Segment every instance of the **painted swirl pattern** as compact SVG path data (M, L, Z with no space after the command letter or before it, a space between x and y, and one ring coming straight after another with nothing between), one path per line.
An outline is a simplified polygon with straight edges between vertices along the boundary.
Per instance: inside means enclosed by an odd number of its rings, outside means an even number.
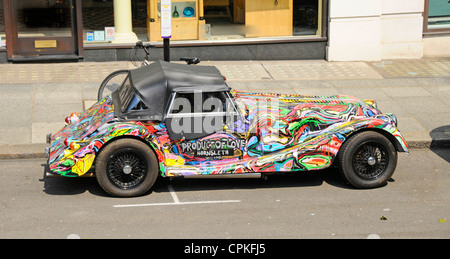
M115 118L111 97L107 97L93 106L82 114L73 114L67 119L68 125L52 137L49 162L50 169L53 173L70 177L83 176L93 167L96 157L104 146L115 139L125 137L142 139L152 148L158 157L160 171L163 176L174 176L204 174L224 174L239 173L305 171L321 169L329 167L337 155L341 146L350 135L361 130L375 130L381 132L395 140L397 149L407 152L408 148L404 139L396 127L396 118L391 114L383 114L376 108L373 100L360 101L350 96L308 96L281 94L262 94L231 91L241 115L228 120L222 131L211 134L205 137L189 140L171 141L165 122L145 121L121 121Z

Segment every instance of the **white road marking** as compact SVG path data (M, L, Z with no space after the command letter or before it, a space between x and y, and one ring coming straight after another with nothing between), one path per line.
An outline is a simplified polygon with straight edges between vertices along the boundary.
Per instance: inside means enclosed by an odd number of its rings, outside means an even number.
M239 200L223 200L219 201L202 201L188 202L168 203L156 203L140 204L136 204L116 205L112 206L116 208L134 207L138 207L155 206L163 206L180 205L184 205L201 204L228 203L237 203L242 202Z
M174 201L174 203L179 204L177 203L181 203L180 202L178 198L177 195L174 190L172 186L170 185L168 185L168 188L171 195Z
M184 202L180 202L178 197L176 193L171 185L168 185L168 188L174 202L172 203L157 203L137 204L131 204L117 205L113 205L113 207L117 208L136 207L157 206L163 206L182 205L205 204L209 204L230 203L238 203L242 201L240 200L231 200L211 201L202 201Z

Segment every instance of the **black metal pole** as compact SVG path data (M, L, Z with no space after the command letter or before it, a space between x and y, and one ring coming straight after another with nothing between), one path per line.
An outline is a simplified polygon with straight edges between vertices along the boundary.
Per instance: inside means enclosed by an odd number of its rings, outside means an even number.
M170 39L168 38L164 38L163 41L164 57L164 61L170 62Z

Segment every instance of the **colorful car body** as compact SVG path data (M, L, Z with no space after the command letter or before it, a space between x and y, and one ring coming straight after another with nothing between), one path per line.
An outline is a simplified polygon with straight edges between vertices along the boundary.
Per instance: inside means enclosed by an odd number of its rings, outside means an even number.
M126 138L143 141L148 147L148 151L156 154L160 174L164 177L195 175L289 172L317 170L330 167L336 159L344 143L355 134L365 131L374 131L388 139L398 152L408 152L407 144L397 128L397 118L392 114L382 114L373 100L361 100L348 96L313 96L238 92L228 88L221 75L210 69L170 63L156 62L154 64L131 73L116 92L95 104L83 113L74 113L66 119L66 126L55 134L49 137L48 166L51 174L69 177L78 177L95 173L95 161L105 147L117 140ZM376 158L367 156L365 163L373 164Z
M164 176L176 176L202 174L217 174L265 172L307 171L329 167L339 151L340 146L350 135L362 130L373 130L381 132L392 140L398 151L405 152L409 151L406 142L396 127L396 118L390 114L383 114L373 106L373 101L362 102L348 96L337 96L325 97L248 93L231 91L231 95L235 100L240 112L248 112L247 118L239 118L221 132L214 133L204 137L190 140L172 141L163 122L147 121L122 121L115 119L111 96L93 105L90 109L79 115L72 115L68 125L52 137L49 162L50 169L53 173L65 176L81 176L87 173L92 167L96 156L103 146L116 138L127 137L143 139L156 152L159 162L160 173Z

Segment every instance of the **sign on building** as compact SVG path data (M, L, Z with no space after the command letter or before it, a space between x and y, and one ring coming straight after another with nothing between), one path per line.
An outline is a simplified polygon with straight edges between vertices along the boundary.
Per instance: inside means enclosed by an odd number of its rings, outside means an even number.
M105 40L108 41L114 41L115 39L115 27L105 27Z

